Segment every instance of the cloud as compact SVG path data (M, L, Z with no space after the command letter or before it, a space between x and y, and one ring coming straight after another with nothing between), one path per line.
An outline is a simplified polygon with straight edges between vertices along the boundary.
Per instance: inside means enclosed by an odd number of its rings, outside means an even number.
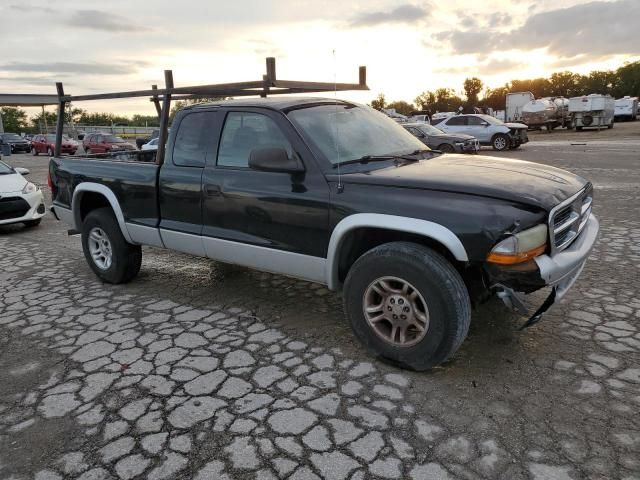
M77 10L66 23L71 26L101 31L112 32L128 32L135 33L149 30L149 27L138 26L131 22L125 17L108 12L96 10Z
M510 25L512 22L512 16L507 13L496 12L489 16L488 21L488 27L493 28Z
M355 17L350 21L350 26L355 27L361 27L374 26L387 23L405 23L410 24L419 22L428 17L429 12L424 8L409 4L405 4L397 7L392 10L384 12L380 11L365 13Z
M640 18L640 0L619 0L610 2L600 1L579 4L571 7L543 12L532 15L521 26L506 32L496 31L497 27L510 21L509 15L489 19L489 24L493 23L496 27L483 31L467 31L453 30L439 34L440 39L449 41L452 48L457 54L487 53L491 51L516 49L527 50L546 48L549 53L562 57L573 57L583 54L598 58L606 55L638 53L638 36L637 29L630 26L629 20Z
M143 64L137 62L134 64L112 63L88 63L66 62L33 63L21 62L11 62L4 64L0 64L0 71L33 72L58 74L63 73L85 75L124 75L136 73Z
M4 77L0 78L0 81L5 81L19 84L23 85L44 86L48 86L51 90L55 91L55 82L60 81L63 76L58 74L55 79L51 77L41 77L19 76ZM65 81L65 84L70 84L70 83Z
M487 75L502 73L522 68L527 64L521 61L508 59L491 59L486 62L479 64L477 68L477 73Z

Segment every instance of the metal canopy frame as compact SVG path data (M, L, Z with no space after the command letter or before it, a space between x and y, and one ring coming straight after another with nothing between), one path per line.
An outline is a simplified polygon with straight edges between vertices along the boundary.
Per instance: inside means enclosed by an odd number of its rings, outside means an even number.
M144 90L85 95L66 95L61 82L56 82L58 111L56 134L55 156L60 156L64 115L66 104L71 102L114 99L142 97L150 97L150 101L154 103L155 108L160 120L160 128L156 158L156 164L161 165L164 160L164 151L168 133L170 106L172 100L183 100L218 96L227 97L260 96L308 93L355 90L369 90L366 81L366 66L359 66L359 72L358 83L344 83L279 80L276 75L276 63L275 58L269 56L266 60L266 72L261 80L254 81L182 87L174 87L172 70L164 70L165 88L159 89L157 85L152 85L150 90Z

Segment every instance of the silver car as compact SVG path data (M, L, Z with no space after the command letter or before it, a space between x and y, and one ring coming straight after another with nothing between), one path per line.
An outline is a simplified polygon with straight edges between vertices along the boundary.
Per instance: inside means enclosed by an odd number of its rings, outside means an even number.
M521 145L528 142L527 129L526 125L519 123L505 123L489 115L479 114L461 114L449 117L438 124L438 128L446 133L471 135L477 138L481 145L485 145L492 146L494 150L501 151L508 149L516 149Z

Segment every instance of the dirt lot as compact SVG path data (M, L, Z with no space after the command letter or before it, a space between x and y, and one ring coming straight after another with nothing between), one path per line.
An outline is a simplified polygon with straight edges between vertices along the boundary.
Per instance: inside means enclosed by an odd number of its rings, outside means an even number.
M78 237L67 237L66 227L48 215L38 229L0 226L0 479L200 478L205 479L360 479L365 478L551 480L640 479L640 122L618 124L609 132L531 132L531 141L519 150L500 154L484 149L485 154L536 161L565 168L593 181L596 190L594 211L601 223L601 237L583 274L569 295L536 326L520 333L522 320L494 300L474 311L470 335L451 362L427 374L399 371L369 357L353 338L342 313L340 297L316 285L258 272L226 272L210 261L145 247L141 276L126 287L99 283L84 261ZM46 188L47 158L16 155L6 160L32 170L31 179ZM542 291L531 300L542 302Z

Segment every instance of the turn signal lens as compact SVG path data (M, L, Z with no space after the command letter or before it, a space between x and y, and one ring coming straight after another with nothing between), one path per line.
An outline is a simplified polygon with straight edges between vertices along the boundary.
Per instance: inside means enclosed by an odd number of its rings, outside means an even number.
M547 242L548 230L546 225L542 224L537 226L510 236L497 244L492 250L487 257L487 261L492 263L504 265L511 265L521 263L529 260L544 253L547 246Z

